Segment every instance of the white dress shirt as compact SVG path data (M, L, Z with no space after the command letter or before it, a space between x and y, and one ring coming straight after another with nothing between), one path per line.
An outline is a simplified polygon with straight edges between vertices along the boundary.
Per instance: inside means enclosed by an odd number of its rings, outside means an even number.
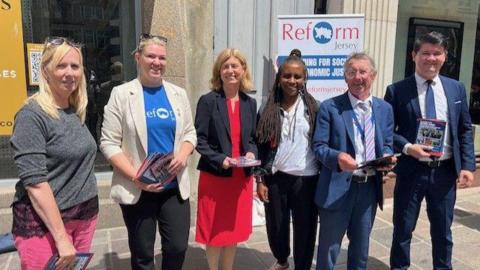
M309 135L308 134L310 127L302 98L298 95L297 100L292 109L288 112L282 109L282 126L280 143L278 147L272 167L272 173L279 171L297 176L310 176L318 174L318 168L316 159L311 148Z
M443 86L440 79L438 75L432 80L431 86L433 90L435 105L436 118L443 121L447 122L447 128L445 129L444 144L443 153L439 160L451 159L452 154L452 149L450 137L450 131L448 127L448 105L447 100ZM415 77L418 95L419 102L422 118L425 118L426 110L426 106L425 102L426 96L426 92L428 87L427 80L423 78L415 72ZM404 146L403 152L406 154L406 150L411 144L409 143ZM429 158L421 159L421 161L431 161L430 157Z
M359 164L365 161L365 146L364 142L362 138L362 132L358 129L357 124L353 117L352 120L355 140L354 144L355 152L355 159L358 165ZM369 111L372 112L372 98L371 94L365 101L360 100L355 97L348 91L348 96L354 112L359 123L363 129L363 125L361 117L364 113L362 109L360 108L359 103L365 103ZM359 176L372 175L376 174L374 170L368 171L362 169L356 170L352 174ZM373 121L372 129L375 129L375 122ZM372 116L373 120L374 118L373 114Z

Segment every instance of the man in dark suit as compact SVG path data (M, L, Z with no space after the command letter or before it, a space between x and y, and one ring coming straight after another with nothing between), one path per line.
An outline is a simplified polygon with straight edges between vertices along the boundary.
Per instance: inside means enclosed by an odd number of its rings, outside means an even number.
M382 208L383 201L382 182L382 173L374 169L358 169L360 163L387 155L393 154L393 115L391 106L384 101L371 95L371 86L376 76L374 61L364 53L355 53L347 59L344 68L344 75L349 89L346 93L323 102L317 114L315 131L312 144L313 150L317 158L323 165L320 174L315 196L315 202L319 208L320 228L316 269L333 269L339 252L343 236L346 231L350 242L348 250L348 269L367 269L369 238L375 217L377 204ZM390 161L395 162L395 156Z
M410 243L419 213L422 200L426 199L432 243L433 269L452 269L451 259L453 246L451 230L456 193L457 181L459 187L467 187L472 184L475 161L471 121L468 110L465 87L460 82L439 75L440 70L445 61L447 52L447 44L442 34L431 32L416 39L412 55L415 66L415 74L401 81L388 86L384 99L392 105L395 119L394 148L404 153L395 170L397 175L395 188L393 220L394 228L390 262L392 269L407 269L410 265ZM416 143L418 118L438 119L447 122L444 139L443 153L440 158L432 158L429 148Z

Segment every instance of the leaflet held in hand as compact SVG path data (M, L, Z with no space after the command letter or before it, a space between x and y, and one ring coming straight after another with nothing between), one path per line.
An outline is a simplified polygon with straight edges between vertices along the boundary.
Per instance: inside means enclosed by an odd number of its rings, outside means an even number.
M442 156L444 144L444 140L446 125L446 121L429 119L418 119L418 128L416 140L416 143L422 145L430 147L429 154L430 152L431 156L438 157Z
M240 157L235 158L236 163L233 165L236 167L251 167L261 165L261 161L259 160L253 159L249 159L244 156L240 156Z
M68 269L77 270L83 270L87 269L87 266L93 256L93 253L77 253L75 259L75 265ZM54 270L56 269L55 265L59 258L59 256L57 255L53 255L49 260L46 265L44 269L45 270Z
M175 178L175 174L171 174L168 170L169 165L173 157L173 153L164 154L160 153L153 153L148 155L142 163L136 174L136 178L142 182L148 184L162 184L162 186L166 186Z

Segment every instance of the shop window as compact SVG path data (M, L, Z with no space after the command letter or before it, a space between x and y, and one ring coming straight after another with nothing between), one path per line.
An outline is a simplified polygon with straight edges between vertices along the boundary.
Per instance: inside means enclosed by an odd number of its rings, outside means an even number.
M84 45L82 49L88 84L87 88L89 101L86 122L92 134L98 143L100 134L100 130L103 119L103 108L108 100L113 87L125 81L133 79L136 75L136 68L131 53L135 48L137 36L135 32L135 1L125 0L100 0L96 1L86 0L67 1L47 0L22 0L22 15L25 50L27 54L27 44L37 44L42 45L47 36L62 36L70 38ZM13 155L9 142L10 136L1 136L0 141L0 178L16 178L17 174L13 161ZM98 151L95 170L100 171L110 170L110 167L100 152ZM27 76L27 92L29 96L38 91L38 87L31 81L32 77L28 71L27 59L25 64Z
M314 14L326 14L327 8L327 0L315 0L315 5Z

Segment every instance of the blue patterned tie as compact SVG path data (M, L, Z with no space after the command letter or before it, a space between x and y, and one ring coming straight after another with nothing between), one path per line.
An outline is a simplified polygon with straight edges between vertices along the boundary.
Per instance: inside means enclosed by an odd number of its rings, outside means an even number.
M436 119L436 113L434 95L432 85L433 80L428 80L426 81L427 85L427 89L425 99L425 115L427 119Z

